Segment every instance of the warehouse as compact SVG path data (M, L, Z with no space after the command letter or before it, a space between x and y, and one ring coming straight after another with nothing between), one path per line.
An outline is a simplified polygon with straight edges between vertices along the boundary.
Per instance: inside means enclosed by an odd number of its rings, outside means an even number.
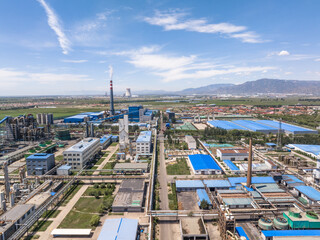
M290 134L318 134L318 131L293 125L281 122L281 129L284 130L285 133ZM278 121L266 120L258 120L257 122L265 125L273 127L278 128L280 127L280 123Z
M227 198L223 198L222 201L224 204L225 205L231 209L240 208L253 208L252 203L253 202L251 198L233 198L229 197Z
M308 186L296 186L295 188L294 186L295 192L299 195L297 196L302 197L308 200L309 205L316 204L316 203L320 203L320 192L313 188L314 187Z
M253 177L251 178L252 184L258 184L275 183L274 179L271 177L268 176L264 177ZM228 179L232 187L235 187L247 182L247 178L245 177L229 177Z
M98 238L98 240L117 240L115 239L122 240L135 240L137 239L138 231L138 220L134 219L118 218L114 218L116 219L109 219L105 220Z
M221 128L227 130L247 130L247 129L241 126L229 121L219 120L215 120L211 121L208 121L207 124L212 127L217 128Z
M146 173L147 173L149 169L148 168L149 163L117 163L114 167L113 169L115 173L127 174L128 173L134 174L141 173L139 174Z
M189 155L188 158L194 174L198 175L201 174L205 174L203 175L210 174L220 174L222 173L221 169L214 159L209 155L201 154L197 154L195 155Z
M278 239L285 240L297 240L310 239L308 240L315 239L320 239L320 230L272 230L264 231L265 230L261 231L261 236L263 240L274 240Z
M115 212L141 212L142 210L144 195L145 187L145 183L144 179L127 179L123 180L115 197L112 207L112 211Z
M227 180L203 180L204 184L211 190L209 191L214 191L218 189L229 189L231 186L229 181Z
M292 149L300 151L305 153L309 155L314 158L318 158L318 157L320 153L320 145L315 145L299 144L289 144L288 147L290 147Z
M234 173L240 173L240 169L230 160L224 160L223 162L225 163L230 170Z
M217 157L221 158L219 159L222 160L241 161L247 161L249 157L249 153L248 149L240 148L221 148L217 149Z
M200 180L176 180L176 190L177 192L186 191L195 191L197 189L204 189L204 185L202 181Z
M292 189L297 186L305 185L303 181L297 178L296 176L292 175L283 175L282 178L281 182L289 189Z
M233 123L237 124L247 129L248 130L256 132L259 132L267 134L273 133L274 134L278 133L278 129L273 127L262 124L259 123L254 121L248 120L234 120Z

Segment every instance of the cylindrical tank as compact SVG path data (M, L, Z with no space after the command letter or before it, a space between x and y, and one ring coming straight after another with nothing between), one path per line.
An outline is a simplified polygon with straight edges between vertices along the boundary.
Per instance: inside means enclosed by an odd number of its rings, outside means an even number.
M288 229L289 226L288 223L287 219L286 219L282 217L276 217L278 218L274 218L273 223L275 228L279 230L284 230Z
M264 217L260 219L259 218L258 225L262 230L271 230L273 229L273 225L271 219Z

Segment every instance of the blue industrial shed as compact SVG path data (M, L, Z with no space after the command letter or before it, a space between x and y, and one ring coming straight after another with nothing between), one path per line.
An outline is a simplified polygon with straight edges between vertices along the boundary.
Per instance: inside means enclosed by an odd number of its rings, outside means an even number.
M267 231L263 230L261 232L264 237L264 239L268 240L272 240L274 236L275 237L304 237L309 236L311 237L320 236L320 230L265 230Z
M269 183L275 183L274 179L272 177L268 177L269 176L265 177L252 177L252 184ZM242 183L246 183L247 182L247 178L245 177L230 177L228 179L232 187L236 187L238 185Z
M249 238L242 227L237 227L235 228L237 233L238 233L239 237L245 237L246 239L247 240L251 240Z
M189 155L188 157L192 167L194 174L221 174L221 169L217 163L210 155L200 154L197 154L193 155Z
M303 195L307 198L313 202L315 202L320 201L320 192L312 187L310 186L305 186L301 185L303 186L296 186L295 188L299 193Z
M105 220L98 238L98 240L136 240L137 236L138 228L138 220L134 219L120 218L116 218L118 219L109 219Z
M176 180L176 189L178 192L183 191L191 190L202 189L200 188L204 189L204 185L202 181L200 180Z
M229 189L231 186L229 181L227 180L205 180L203 181L206 186L211 190L218 189Z
M238 167L230 160L224 160L223 162L226 164L231 171L240 171Z
M220 128L227 130L247 130L247 129L232 122L223 120L215 120L211 121L206 122L213 127Z
M202 201L204 200L209 204L209 208L212 208L212 202L211 202L207 193L205 189L197 189L196 192L199 200L198 203L199 208L200 206Z
M282 121L281 125L281 129L285 131L286 133L299 134L316 134L319 132L316 130L314 130L301 127L290 124L284 123ZM272 127L278 128L280 127L280 123L278 121L266 120L260 120L256 122L258 122Z

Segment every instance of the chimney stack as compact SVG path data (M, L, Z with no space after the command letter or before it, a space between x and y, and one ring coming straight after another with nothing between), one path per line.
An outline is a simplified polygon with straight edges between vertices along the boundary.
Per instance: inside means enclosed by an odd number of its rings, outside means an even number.
M115 114L114 107L113 90L113 84L112 80L113 74L113 69L110 65L109 70L110 68L109 72L110 70L109 74L110 72L110 110L112 117Z
M249 156L248 165L247 180L247 187L251 187L252 181L251 183L252 177L252 140L250 137L249 142Z

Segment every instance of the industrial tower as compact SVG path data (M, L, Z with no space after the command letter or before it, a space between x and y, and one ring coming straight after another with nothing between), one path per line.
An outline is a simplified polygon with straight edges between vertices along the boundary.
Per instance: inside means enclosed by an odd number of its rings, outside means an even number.
M115 113L114 108L113 92L113 85L112 80L113 74L113 70L112 66L109 66L110 82L110 112L113 117Z

